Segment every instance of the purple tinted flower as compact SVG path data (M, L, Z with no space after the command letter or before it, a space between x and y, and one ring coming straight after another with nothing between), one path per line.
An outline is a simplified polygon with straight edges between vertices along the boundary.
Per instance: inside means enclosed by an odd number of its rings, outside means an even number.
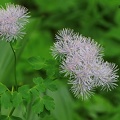
M60 68L61 68L60 72L65 73L65 76L69 76L69 84L72 84L71 90L77 98L81 97L84 99L88 97L93 94L93 88L101 86L103 90L104 89L110 90L116 87L117 78L119 77L116 73L118 69L117 69L116 65L112 63L104 62L103 58L103 48L93 40L91 40L91 39L78 34L73 32L73 30L68 29L64 29L60 31L59 31L57 36L56 34L56 37L57 41L52 48L52 53L55 58L60 57L61 57L61 63Z
M29 16L28 15L27 8L23 7L19 5L10 4L6 4L6 9L3 8L3 6L0 10L0 35L2 38L3 39L4 39L9 42L12 41L16 40L18 38L22 38L25 33L21 31L24 29L24 26L28 21Z

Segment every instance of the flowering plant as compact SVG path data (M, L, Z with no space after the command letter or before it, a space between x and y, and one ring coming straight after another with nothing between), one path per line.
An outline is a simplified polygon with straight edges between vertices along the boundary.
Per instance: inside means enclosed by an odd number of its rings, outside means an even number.
M103 90L108 89L106 90L111 90L117 86L117 78L119 77L117 74L118 68L114 63L110 63L106 61L104 61L103 56L103 49L98 43L91 39L78 34L79 33L74 33L74 31L70 29L66 29L60 30L56 36L57 40L51 48L53 57L60 60L60 73L58 76L58 72L56 69L57 63L49 60L45 60L38 56L29 58L28 61L32 67L36 70L40 70L44 68L47 78L40 76L33 78L34 86L26 85L22 85L18 84L16 72L16 66L17 62L16 51L14 48L13 44L17 42L18 39L22 39L25 33L24 31L25 25L29 22L28 18L30 17L27 8L19 5L10 4L6 4L6 8L1 7L0 12L0 35L1 39L6 41L10 46L14 56L14 65L15 85L12 86L12 89L8 88L5 84L0 83L0 87L1 111L0 120L28 120L30 115L29 111L31 111L38 116L43 117L51 112L55 107L54 99L46 93L49 91L54 92L56 89L55 81L63 72L65 76L69 78L68 83L72 85L71 90L76 97L80 98L85 99L89 97L93 94L93 90L98 87L102 87ZM14 111L20 107L22 105L22 116L15 116ZM9 110L7 115L3 113L3 109ZM31 108L27 107L31 104Z
M33 79L34 85L35 86L30 87L30 85L21 85L23 86L18 85L18 83L16 73L16 62L17 64L16 50L14 49L14 45L20 37L20 40L26 32L23 32L24 26L29 22L28 18L30 17L27 8L24 7L19 5L10 4L6 4L6 10L5 8L1 8L0 11L0 35L1 39L6 41L10 46L14 56L14 65L15 85L15 89L13 85L12 90L8 89L8 87L1 83L0 84L0 90L1 108L0 120L21 120L25 119L25 120L29 119L29 111L31 110L26 107L30 104L32 104L32 108L31 109L35 115L36 114L42 117L50 113L51 110L54 109L54 101L52 97L48 96L46 92L47 90L54 91L56 90L56 87L54 81L49 78L43 79L42 77L37 77ZM21 106L26 109L25 110L25 111L21 117L17 116L14 116L14 110ZM28 61L32 66L36 66L36 63L38 63L41 59L39 56L37 57L32 57L28 59ZM5 115L5 113L2 113L3 109L3 108L8 109L9 109L8 115ZM37 67L37 70L42 68L43 67L42 64L37 64L40 68ZM44 60L43 66L45 64L46 64ZM48 64L47 64L46 67L50 65ZM34 67L35 68L36 70L36 67Z

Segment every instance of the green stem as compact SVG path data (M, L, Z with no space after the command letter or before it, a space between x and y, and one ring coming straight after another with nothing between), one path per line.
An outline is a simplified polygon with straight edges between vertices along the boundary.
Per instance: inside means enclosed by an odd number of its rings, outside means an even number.
M13 113L15 109L15 107L13 107L10 112L8 116L12 116Z
M1 115L1 103L0 105L0 117Z
M14 65L14 69L15 81L16 90L18 90L18 86L16 76L16 54L12 46L12 43L10 41L10 45L14 55L15 60Z

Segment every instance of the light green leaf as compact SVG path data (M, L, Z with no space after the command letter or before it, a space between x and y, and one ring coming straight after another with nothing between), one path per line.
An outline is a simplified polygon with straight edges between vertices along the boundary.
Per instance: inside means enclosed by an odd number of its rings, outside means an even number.
M6 109L10 107L11 107L12 103L11 102L11 96L10 92L7 91L5 92L1 95L1 105L5 107Z
M22 101L22 95L19 93L15 91L13 94L12 98L12 102L14 107L18 107Z
M34 87L30 89L30 91L34 97L39 96L40 96L40 94L38 90Z
M33 81L35 84L42 84L43 82L44 81L42 77L36 77L38 78L34 78Z
M45 92L46 90L46 86L43 84L39 84L41 85L37 85L36 88L39 92Z
M55 67L56 63L56 61L54 60L47 60L46 63L47 63L46 68L46 73L49 78L53 77L55 73L56 69L56 65Z
M22 118L14 116L11 116L9 120L24 120Z
M48 87L48 89L52 91L56 91L57 89L56 85L54 84L50 84Z
M57 89L56 85L55 84L56 81L46 80L45 81L46 88L52 91L56 91Z
M28 101L30 100L30 96L29 87L28 85L24 85L18 88L18 92L22 95L22 97Z
M0 84L0 94L1 94L7 90L7 87L1 83Z
M43 97L44 101L45 107L47 110L51 110L54 109L55 104L54 103L54 99L49 96L45 96Z
M32 57L28 59L28 61L32 66L35 70L39 70L45 67L45 60L42 58L38 56L34 57Z
M33 82L38 85L35 86L35 88L40 92L45 92L46 88L46 86L45 86L43 78L39 77L35 78L34 77Z
M39 97L38 100L37 98L33 104L33 110L36 114L37 113L43 112L44 108L44 104L43 99Z

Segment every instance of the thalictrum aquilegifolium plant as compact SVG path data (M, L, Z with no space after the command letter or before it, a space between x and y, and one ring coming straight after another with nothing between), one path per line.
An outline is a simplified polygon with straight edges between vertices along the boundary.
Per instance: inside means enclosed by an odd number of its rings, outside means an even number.
M20 5L9 4L6 4L6 8L2 7L0 9L0 39L6 41L6 44L10 44L10 46L14 56L14 64L15 86L14 84L11 91L5 84L0 83L0 87L1 111L0 120L24 120L22 119L28 120L31 111L41 117L43 117L47 114L50 114L51 110L55 109L54 99L47 94L47 90L53 91L57 90L55 83L55 81L59 75L58 74L56 68L57 64L51 60L46 60L39 56L31 57L27 60L33 68L33 69L38 70L44 69L46 73L47 77L43 78L40 76L33 78L34 85L31 88L30 85L19 85L17 80L16 69L17 62L16 51L13 46L19 39L23 39L25 33L24 30L25 26L29 21L30 14L28 11L28 9ZM117 74L118 68L114 63L110 63L106 61L104 61L103 56L103 48L96 42L90 38L85 37L76 33L70 29L64 29L60 30L56 36L56 40L57 40L51 48L52 54L55 59L59 59L60 67L60 74L64 74L68 79L69 77L68 84L72 84L71 89L75 97L79 98L86 99L92 95L93 95L93 91L96 87L100 87L104 90L111 90L117 86L117 80L119 76ZM17 116L13 115L15 110L20 106L24 106L25 110L23 116ZM2 113L2 108L11 110L6 115ZM32 104L30 109L27 108L28 104Z
M16 51L14 47L14 45L18 40L23 38L25 33L24 30L25 26L29 21L30 14L28 11L28 9L20 5L16 5L9 3L4 6L7 8L1 7L0 10L0 39L6 41L6 44L10 44L10 46L14 56L14 70L13 70L15 78L15 88L13 84L12 90L8 89L7 86L1 83L0 84L0 92L1 106L0 116L0 120L23 120L23 118L27 120L29 119L30 113L29 111L31 111L39 116L44 117L45 115L50 113L50 111L54 109L54 99L49 96L48 96L46 92L47 90L54 91L56 90L56 87L54 81L48 77L45 79L44 79L40 76L33 78L33 83L34 83L33 87L31 87L28 85L23 85L21 86L18 84L16 72L17 59L16 55ZM36 57L32 57L28 59L28 61L33 67L36 71L36 64L37 66L37 70L42 69L44 66L47 70L47 66L49 66L49 64L46 64L46 61L42 61L43 59L38 56ZM25 111L23 116L20 117L16 116L13 115L15 110L20 106L24 106L25 107ZM6 109L10 109L9 110L8 114L4 115L6 114L2 113L2 108ZM31 110L29 109L27 109L28 104L32 104Z

